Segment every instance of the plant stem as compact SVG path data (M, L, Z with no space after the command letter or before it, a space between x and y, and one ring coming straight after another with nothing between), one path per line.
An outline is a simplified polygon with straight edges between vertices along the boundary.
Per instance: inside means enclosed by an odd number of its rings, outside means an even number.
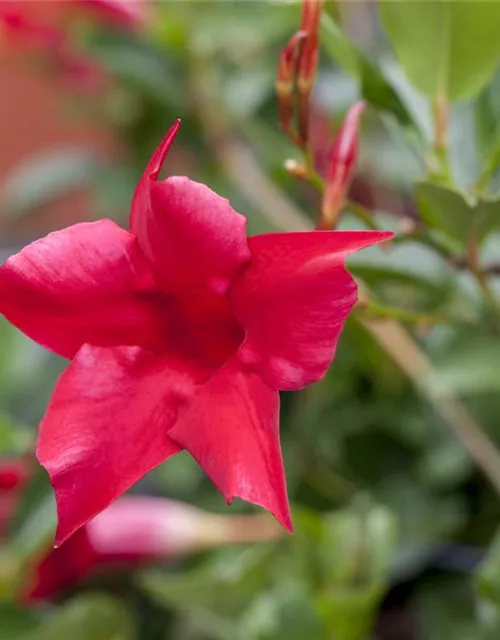
M469 243L467 255L467 265L471 274L473 275L481 291L488 306L496 317L500 317L500 309L499 304L493 291L490 286L489 279L487 275L482 268L479 262L478 247L478 242L473 234L469 239Z
M482 172L476 183L476 194L480 195L484 194L500 164L500 140L497 140L494 144L489 154L486 159L484 167Z

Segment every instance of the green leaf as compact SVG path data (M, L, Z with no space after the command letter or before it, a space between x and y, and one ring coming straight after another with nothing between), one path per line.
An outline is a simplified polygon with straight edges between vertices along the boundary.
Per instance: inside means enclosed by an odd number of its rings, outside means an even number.
M498 530L491 544L487 556L480 566L476 574L476 584L481 595L487 600L493 603L500 609L500 530Z
M481 393L496 393L500 391L500 369L498 365L500 358L500 346L497 341L481 338L471 339L460 342L446 359L435 365L432 374L424 381L426 385L433 394L442 395L452 394L471 395Z
M440 94L451 100L470 98L486 84L496 70L500 57L500 40L497 35L500 22L500 2L480 2L473 0L403 0L397 1L381 0L379 7L382 24L408 77L415 87L430 97Z
M356 47L342 31L332 18L326 14L323 14L321 23L322 35L322 42L327 53L341 67L360 81L362 95L373 107L391 114L404 126L413 125L412 117L390 83L364 53Z
M82 640L127 640L131 637L130 632L130 623L126 609L119 601L104 594L91 594L73 599L70 603L61 608L52 616L34 631L25 636L23 640Z
M177 574L167 574L157 571L148 571L139 576L138 583L140 588L161 605L180 610L209 610L226 615L238 613L254 592L262 589L267 582L268 569L273 565L270 561L274 548L266 545L249 549L243 552L223 554L218 562L213 560L190 571Z
M2 188L1 206L2 214L13 217L23 215L38 207L45 205L74 190L85 187L91 182L102 164L102 160L94 151L87 149L69 148L47 153L28 160L16 168L3 183Z
M326 519L327 542L323 564L329 575L327 580L332 584L357 585L361 584L383 586L388 579L391 566L397 548L398 526L394 513L384 506L364 504L364 500L362 504L356 504L333 515Z
M430 227L441 231L458 242L462 247L466 246L473 216L472 207L461 193L444 186L430 182L422 181L415 185L416 198L421 216Z
M12 545L14 550L23 561L32 562L38 555L43 553L52 546L57 521L55 500L46 471L40 468L39 473L33 478L24 492L20 504L10 527Z
M430 227L445 233L448 237L459 243L462 249L466 247L471 234L481 243L490 233L500 228L500 199L496 198L489 199L481 198L474 202L461 193L446 186L422 180L415 185L416 196L421 216Z
M7 640L25 640L27 634L36 628L39 622L38 618L34 613L13 605L0 605L0 638Z

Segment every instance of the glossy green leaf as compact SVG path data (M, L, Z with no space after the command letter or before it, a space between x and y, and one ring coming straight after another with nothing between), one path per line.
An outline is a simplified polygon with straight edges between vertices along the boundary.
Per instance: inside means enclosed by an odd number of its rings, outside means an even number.
M402 0L398 1L382 0L379 5L382 24L407 75L416 88L431 97L440 94L451 100L468 98L478 92L492 76L500 60L500 41L498 34L500 19L500 3L469 0Z
M376 66L371 62L367 56L353 44L332 18L325 13L322 18L322 42L325 50L336 63L359 81L362 95L371 105L378 109L392 114L405 127L413 124L412 118L405 106L394 89Z
M416 196L420 213L423 219L431 228L442 232L459 244L461 248L466 248L469 238L473 235L480 243L493 231L500 228L500 199L489 199L481 198L475 202L460 192L443 185L430 182L420 182L415 185Z
M472 207L461 193L445 186L429 182L420 182L415 185L415 192L420 214L423 219L431 228L439 230L460 243L462 247L466 245L473 218Z

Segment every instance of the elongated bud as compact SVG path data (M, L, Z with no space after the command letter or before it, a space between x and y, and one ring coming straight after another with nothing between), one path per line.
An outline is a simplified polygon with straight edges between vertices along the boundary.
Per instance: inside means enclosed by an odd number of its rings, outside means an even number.
M358 102L350 108L338 133L333 142L329 155L328 170L322 204L320 228L331 229L335 227L348 190L352 179L357 157L358 138L360 118L365 106L365 102Z
M112 572L122 568L132 569L137 566L152 561L164 561L205 549L238 543L270 541L283 536L282 528L270 517L260 515L239 516L215 515L184 503L159 498L142 496L131 496L119 499L77 532L58 548L50 551L37 568L30 582L24 585L20 597L24 600L47 599L99 572Z
M300 31L294 34L280 54L276 83L276 90L278 101L279 120L282 128L285 132L290 133L292 129L292 125L294 106L294 86L296 79L299 54L303 41L307 36L306 32Z
M303 0L301 23L301 30L308 34L301 51L298 67L298 75L297 84L299 100L299 132L303 144L307 143L308 135L309 107L309 97L315 81L319 56L319 28L321 15L323 4L323 0Z

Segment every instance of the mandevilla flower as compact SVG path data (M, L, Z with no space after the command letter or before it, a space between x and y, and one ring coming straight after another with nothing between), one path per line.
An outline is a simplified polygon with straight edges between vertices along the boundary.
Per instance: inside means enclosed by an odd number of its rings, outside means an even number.
M136 189L131 206L130 233L109 220L74 225L36 241L11 258L0 268L0 309L7 319L43 346L73 361L58 382L40 429L36 456L48 472L55 490L58 509L57 544L98 514L149 471L185 448L195 459L230 503L235 496L267 508L288 530L292 530L279 437L279 390L295 390L322 378L332 361L343 323L357 299L357 287L345 266L346 255L392 237L390 232L362 231L323 231L296 233L275 233L245 237L246 219L206 186L177 175L159 182L158 175L180 125L177 121L154 154Z

